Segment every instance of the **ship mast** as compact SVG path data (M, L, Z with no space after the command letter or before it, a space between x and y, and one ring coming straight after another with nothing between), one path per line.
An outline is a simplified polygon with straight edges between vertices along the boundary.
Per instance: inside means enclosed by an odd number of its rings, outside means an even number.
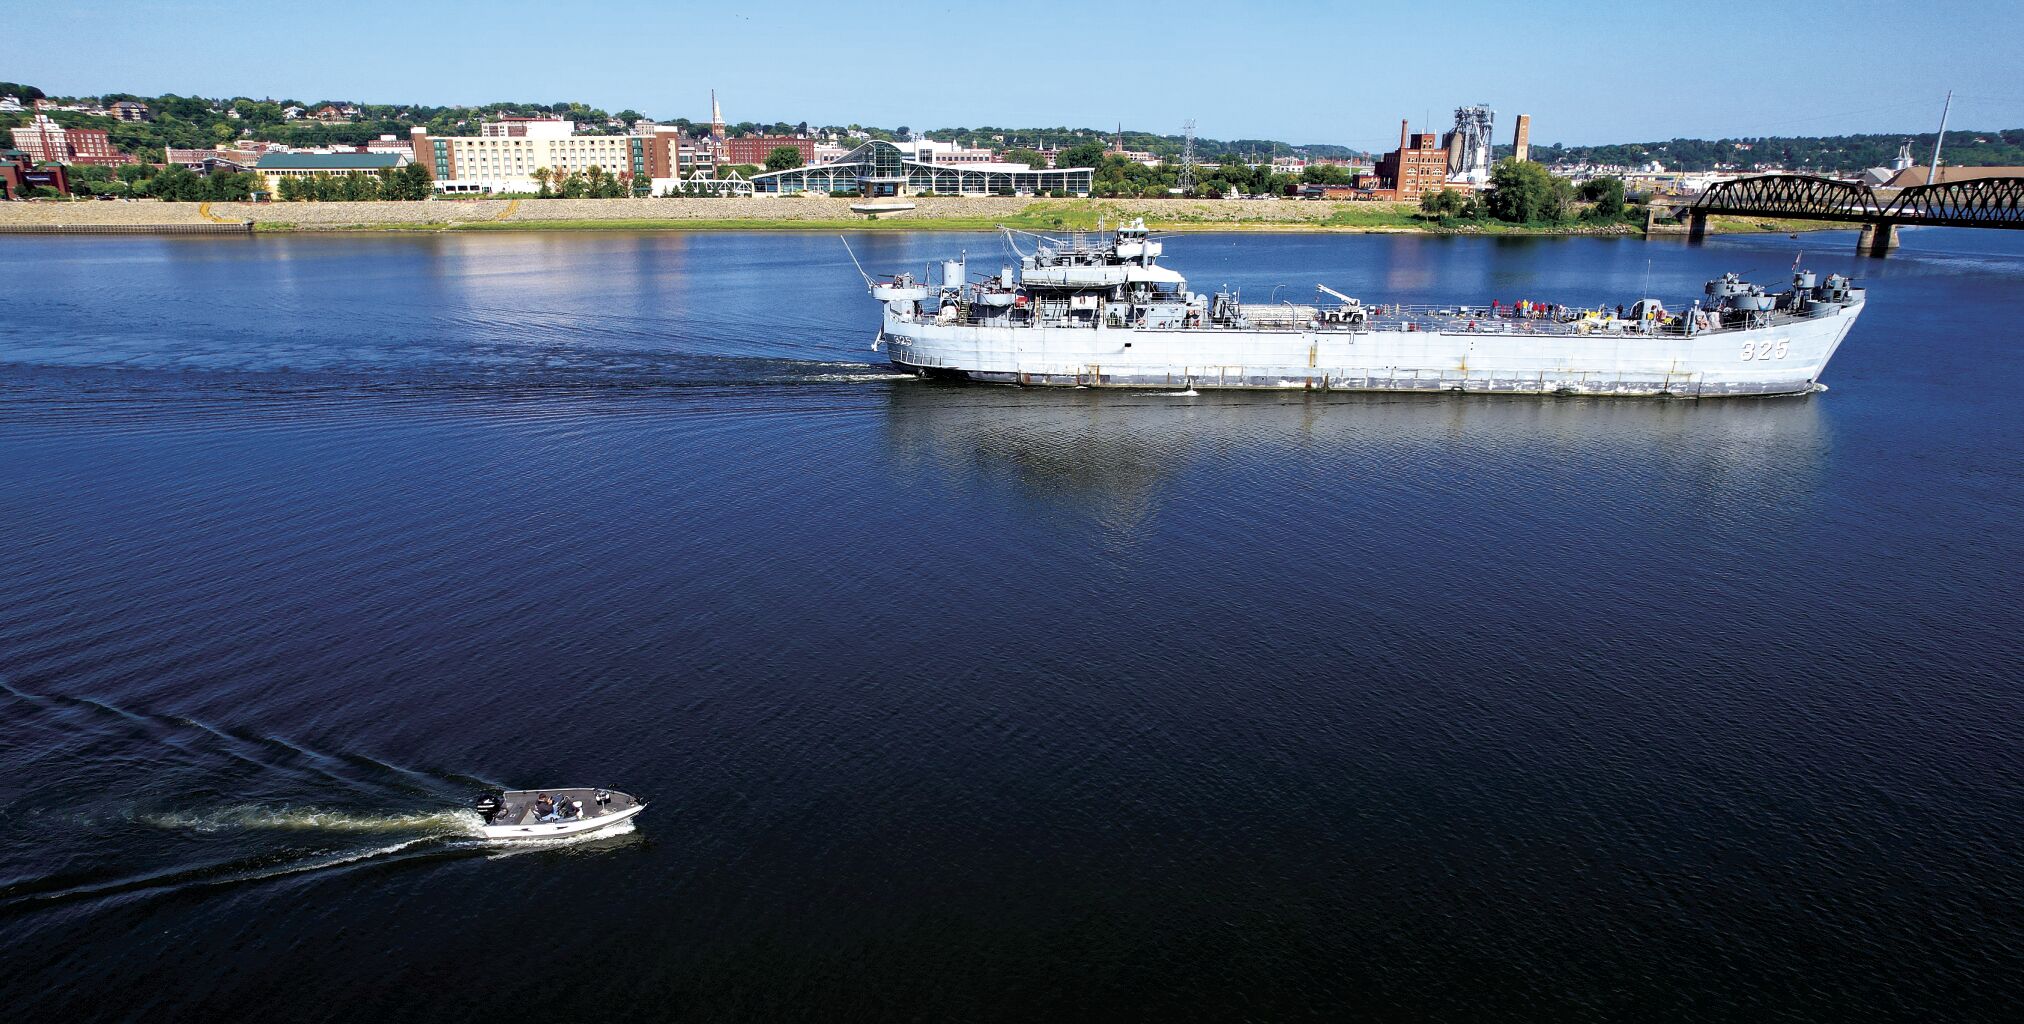
M1942 146L1951 104L1951 90L1949 90L1943 110L1943 114L1938 135L1936 139L1926 184L1933 184L1936 178L1940 163Z

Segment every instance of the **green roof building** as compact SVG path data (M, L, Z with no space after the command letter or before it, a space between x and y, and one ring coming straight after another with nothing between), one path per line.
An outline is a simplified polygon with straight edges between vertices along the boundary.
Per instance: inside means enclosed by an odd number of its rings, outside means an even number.
M370 174L402 167L410 162L405 155L376 153L344 153L324 154L302 153L267 153L260 158L254 170L262 176L265 190L270 196L279 194L282 179L293 177L302 178L321 174L342 175L356 171Z

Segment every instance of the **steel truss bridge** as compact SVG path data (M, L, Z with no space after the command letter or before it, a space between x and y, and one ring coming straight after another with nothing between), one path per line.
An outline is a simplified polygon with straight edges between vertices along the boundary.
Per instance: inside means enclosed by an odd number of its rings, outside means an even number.
M1690 238L1704 238L1709 214L1851 222L1865 225L1859 248L1880 258L1897 245L1896 228L1902 225L1922 225L2024 229L2024 177L1989 177L1879 191L1866 185L1811 176L1782 174L1737 179L1717 183L1698 195L1682 212L1690 218Z

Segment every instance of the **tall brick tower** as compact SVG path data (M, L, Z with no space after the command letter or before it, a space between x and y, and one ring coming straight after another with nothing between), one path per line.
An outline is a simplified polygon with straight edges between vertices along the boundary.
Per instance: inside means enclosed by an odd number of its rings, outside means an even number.
M1519 114L1516 119L1516 125L1514 137L1514 158L1519 161L1529 161L1529 140L1530 114Z

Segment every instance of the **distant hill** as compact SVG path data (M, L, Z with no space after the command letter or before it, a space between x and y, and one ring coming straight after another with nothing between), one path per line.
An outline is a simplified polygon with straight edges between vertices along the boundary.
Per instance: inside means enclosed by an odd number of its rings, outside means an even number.
M1186 141L1182 134L1159 134L1127 129L1121 131L1086 128L1015 128L981 127L929 129L921 133L930 139L996 147L1063 148L1094 140L1108 144L1121 138L1123 149L1150 153L1163 157L1179 157ZM1334 159L1368 159L1371 155L1345 146L1315 143L1295 144L1270 139L1244 139L1224 140L1197 136L1194 149L1197 158L1206 162L1219 162L1225 159L1240 158L1255 161L1271 157L1295 156Z
M437 135L473 135L484 120L504 113L564 115L604 132L620 132L643 115L630 109L613 114L579 102L498 102L469 106L353 103L360 112L354 120L332 123L283 116L291 105L310 111L346 100L156 95L109 93L98 97L48 97L67 106L132 99L148 104L153 119L137 123L65 110L51 114L59 123L108 129L115 146L145 159L160 161L165 147L202 148L244 136L303 147L365 143L382 134L404 135L418 125ZM1921 164L1930 158L1934 134L1877 134L1821 137L1775 137L1655 142L1591 146L1534 145L1531 156L1539 161L1635 165L1657 160L1669 169L1768 168L1847 174L1888 163L1906 138L1912 139L1914 156ZM1109 143L1120 136L1124 148L1170 158L1180 155L1184 136L1131 130L1054 127L1004 128L934 128L920 133L931 139L1002 148L1068 147L1093 140ZM1206 163L1291 156L1368 161L1374 154L1333 144L1197 137L1196 156ZM1959 166L2024 165L2024 128L1995 131L1963 130L1947 132L1944 161ZM894 139L908 133L908 127L741 122L731 126L733 133L856 132ZM0 82L0 95L15 95L26 103L44 93L31 85ZM0 130L27 123L32 111L0 113ZM683 117L662 121L701 134L708 126ZM1510 146L1499 146L1497 155L1508 155Z
M619 131L643 115L630 109L612 113L577 102L497 102L468 106L350 103L360 111L355 120L333 123L283 116L289 106L311 111L327 105L346 106L347 100L329 98L157 96L111 93L96 96L50 96L62 105L107 104L127 98L148 104L152 120L134 123L70 111L52 111L52 117L65 124L109 129L114 145L149 160L162 160L164 147L202 148L242 136L304 147L364 143L382 134L405 135L410 127L421 126L434 135L475 135L482 120L504 114L567 116L606 131ZM1065 147L1095 139L1110 143L1117 133L1091 128L980 128L927 129L920 134L939 141L958 141L996 147ZM1205 163L1240 156L1256 159L1274 156L1354 158L1366 155L1347 147L1324 144L1295 145L1271 139L1196 139L1196 152ZM733 134L790 134L798 132L860 133L889 140L907 135L909 128L746 121L728 125ZM1183 136L1124 131L1125 148L1176 157L1183 151ZM45 94L32 85L0 81L0 95L14 95L26 103ZM33 111L0 113L0 130L27 123ZM661 120L699 134L707 129L707 123L679 117Z
M1930 159L1936 133L1915 134L1871 134L1817 137L1769 137L1710 140L1676 139L1665 142L1589 146L1533 145L1531 157L1542 162L1585 162L1594 164L1635 165L1657 160L1670 170L1758 169L1850 173L1888 164L1906 140L1911 140L1913 157L1922 164ZM1943 162L1959 166L2024 166L2024 127L2002 130L1948 130L1942 154ZM1499 147L1499 156L1508 154L1509 147Z

